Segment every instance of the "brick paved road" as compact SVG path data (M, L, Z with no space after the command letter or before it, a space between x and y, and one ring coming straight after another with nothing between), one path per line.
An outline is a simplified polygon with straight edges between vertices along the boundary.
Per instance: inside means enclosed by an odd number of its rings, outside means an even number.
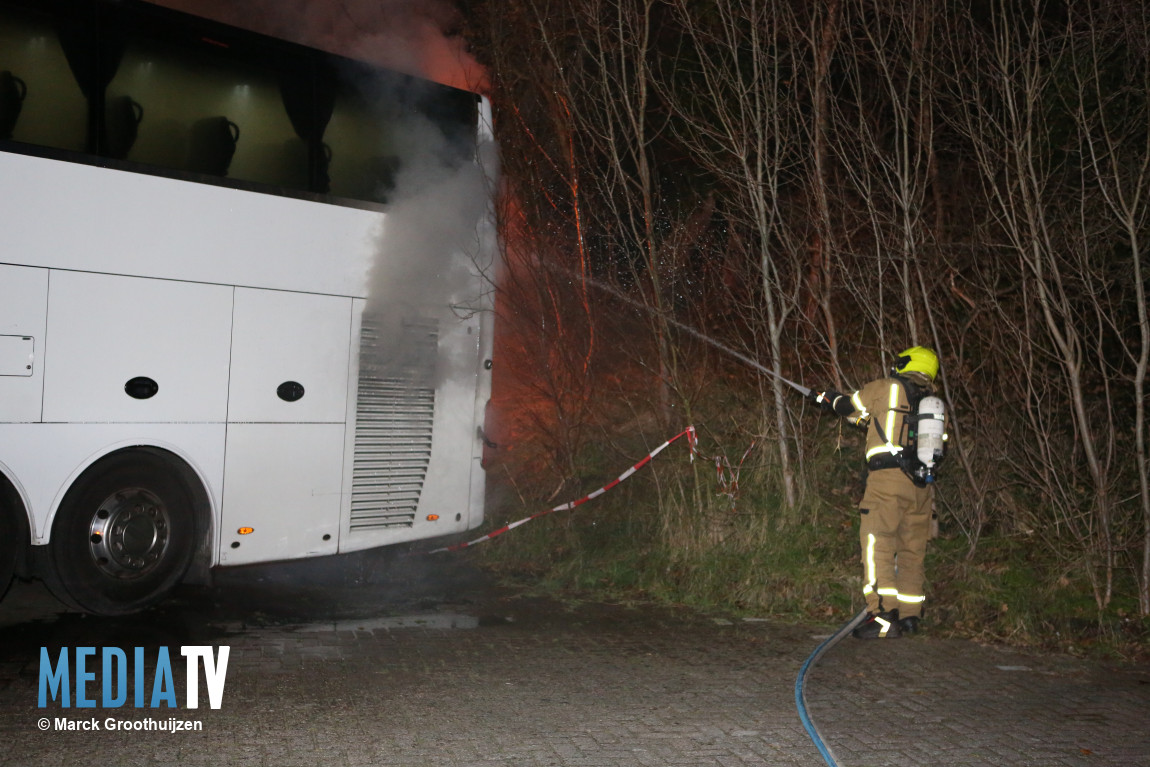
M21 586L0 609L0 766L89 765L262 765L280 767L299 765L564 765L824 765L799 722L792 697L796 672L826 630L762 622L720 621L672 611L603 606L567 606L490 591L460 570L452 578L401 598L368 579L353 585L226 582L208 594L194 593L138 619L117 621L79 616L51 617L58 607L35 586ZM807 678L811 714L844 767L870 765L1150 765L1150 667L1094 664L1065 658L1030 657L964 642L917 638L885 643L841 642ZM174 714L202 723L201 732L40 732L38 718L167 719L170 710L36 708L40 645L130 646L172 644L177 695L183 705L183 662L175 645L226 644L232 648L222 709L175 710ZM915 669L906 682L895 671L903 667ZM353 603L336 602L351 591Z

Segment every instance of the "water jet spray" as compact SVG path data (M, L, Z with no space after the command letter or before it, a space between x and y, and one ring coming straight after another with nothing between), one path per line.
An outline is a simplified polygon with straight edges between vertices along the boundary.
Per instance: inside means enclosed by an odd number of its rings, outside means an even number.
M767 375L775 378L788 385L805 397L811 394L811 389L786 378L745 355L691 326L671 318L662 317L667 323L722 352ZM545 265L548 269L564 273L568 276L577 276L588 284L636 308L654 315L657 310L635 300L613 287L582 275L576 275L569 270L553 265Z

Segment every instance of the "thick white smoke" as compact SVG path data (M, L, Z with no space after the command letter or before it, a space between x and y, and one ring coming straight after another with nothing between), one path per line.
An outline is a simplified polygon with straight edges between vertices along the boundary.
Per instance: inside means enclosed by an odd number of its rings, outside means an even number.
M418 118L405 123L400 132L399 155L405 159L398 172L394 191L390 193L384 224L369 277L367 313L383 332L373 364L394 371L424 367L418 339L412 336L411 323L421 321L444 328L478 311L489 310L494 251L490 240L489 203L495 168L495 151L489 141L478 146L479 157L460 157L459 151L432 122ZM437 377L454 375L451 362L437 371ZM474 372L474 360L461 370Z
M459 149L447 146L447 140L431 121L415 118L405 124L398 135L398 155L404 159L396 176L395 190L390 193L380 247L381 257L377 259L369 280L369 309L382 310L392 303L446 304L472 302L475 297L464 295L473 281L474 259L480 251L476 225L487 211L488 181L479 165L469 161L459 162Z
M383 371L425 366L410 356L421 352L409 324L413 319L443 324L448 314L473 312L482 302L475 274L491 269L485 261L493 251L489 226L484 223L496 161L492 145L480 145L483 167L460 155L460 150L430 121L413 116L390 138L394 154L403 159L388 197L386 219L369 276L368 314L379 327L380 343L374 359L363 361ZM152 0L167 7L466 90L481 91L485 84L484 71L468 53L462 38L449 32L456 26L457 12L447 0ZM379 93L381 103L394 94ZM441 369L438 376L452 374Z

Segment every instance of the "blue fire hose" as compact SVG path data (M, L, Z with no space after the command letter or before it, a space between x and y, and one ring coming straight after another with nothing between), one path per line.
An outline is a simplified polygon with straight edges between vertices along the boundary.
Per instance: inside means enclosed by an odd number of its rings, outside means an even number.
M865 619L867 612L865 608L843 625L834 635L826 639L814 650L801 667L795 685L795 700L800 719L809 736L829 767L839 767L830 749L823 740L816 726L807 713L804 685L806 674L818 661L821 657Z

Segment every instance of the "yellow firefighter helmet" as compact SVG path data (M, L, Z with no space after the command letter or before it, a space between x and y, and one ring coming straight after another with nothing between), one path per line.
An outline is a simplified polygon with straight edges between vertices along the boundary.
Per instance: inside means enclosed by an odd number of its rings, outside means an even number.
M897 375L904 375L914 372L921 373L933 381L937 375L939 368L938 356L931 348L920 346L914 346L900 353L895 362L892 372Z

